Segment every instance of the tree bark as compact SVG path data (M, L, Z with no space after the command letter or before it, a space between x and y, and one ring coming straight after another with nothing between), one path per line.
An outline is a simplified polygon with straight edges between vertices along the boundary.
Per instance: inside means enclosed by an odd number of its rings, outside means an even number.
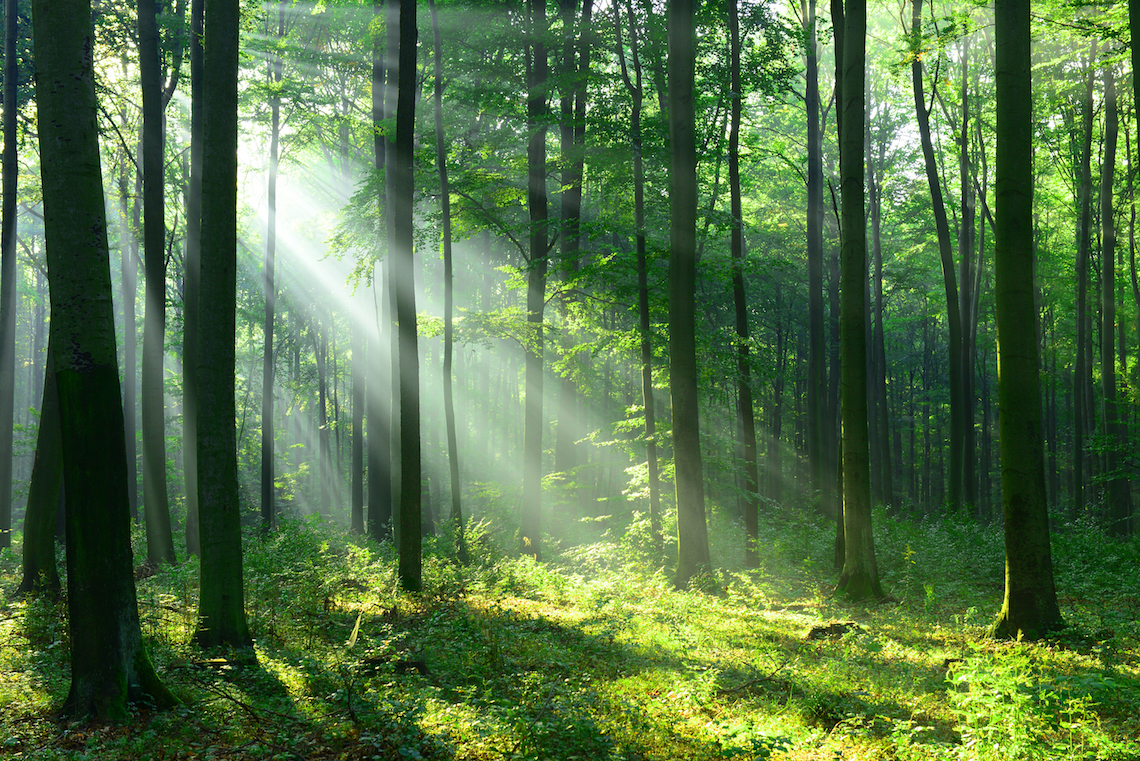
M835 592L851 599L883 596L876 563L871 523L865 322L866 318L867 252L864 188L864 94L866 23L866 0L846 0L843 15L843 74L840 119L841 233L842 246L840 283L841 287L840 319L843 511L844 563Z
M670 387L672 408L675 479L678 531L678 560L675 585L683 590L697 574L707 573L710 561L705 512L699 425L699 393L697 381L695 299L697 249L696 240L697 191L694 88L695 68L695 9L692 0L669 0L667 4L668 40L668 75L670 159L670 256L669 267Z
M194 639L204 648L225 644L245 648L252 644L245 616L235 422L235 365L237 238L238 56L239 4L234 0L206 0L203 75L203 170L202 181L200 331L198 353L198 484L200 501L201 583L198 629Z
M1075 517L1083 511L1085 502L1084 493L1087 473L1085 435L1089 426L1086 413L1091 387L1089 352L1087 291L1089 263L1091 249L1092 185L1091 162L1094 114L1093 97L1095 74L1096 42L1090 50L1087 66L1088 75L1082 102L1082 153L1080 159L1080 180L1079 201L1080 211L1076 268L1076 354L1074 376L1074 446L1074 500L1071 514Z
M829 487L824 478L823 440L828 428L826 424L825 344L823 227L824 219L823 192L823 172L818 61L818 45L816 35L816 0L801 0L801 10L804 21L805 43L807 47L805 99L807 122L807 227L806 234L808 281L808 358L806 438L810 488L813 502L822 498L822 491Z
M757 450L750 367L750 339L743 267L744 259L743 227L739 161L739 137L741 122L743 93L741 83L741 48L738 0L727 0L729 17L731 110L728 153L731 221L730 248L737 342L737 373L738 405L743 441L745 503L744 507L745 539L744 564L746 568L759 568L758 533L759 480L757 462Z
M204 0L191 0L190 48L191 96L190 158L190 175L186 197L186 236L183 269L183 460L187 515L185 526L185 537L188 554L200 555L197 449L198 357L198 336L199 316L203 136L202 129L203 96L203 55L202 40L204 17Z
M32 593L45 593L54 597L60 592L61 584L56 565L54 527L63 481L62 447L58 397L51 335L49 332L45 379L34 462L30 480L24 524L24 535L22 555L22 580L16 591L17 596Z
M527 126L529 137L527 150L528 176L527 203L530 221L529 250L527 266L527 340L525 348L525 397L522 512L520 530L521 552L541 560L542 463L544 315L547 268L548 224L547 198L545 185L546 163L545 147L547 110L546 104L547 52L544 40L547 28L545 0L528 0Z
M915 48L912 63L912 77L915 105L928 185L930 189L947 305L948 355L948 367L950 394L950 454L947 508L955 513L961 506L962 464L964 454L962 368L962 323L949 228L935 154L933 148L929 118L930 111L925 102L922 58ZM922 26L921 14L924 0L913 0L913 8L911 33L917 46Z
M641 122L644 93L641 61L636 23L631 0L627 0L626 11L630 36L630 48L633 78L629 76L621 40L621 9L614 3L615 31L623 80L632 100L630 135L633 156L634 206L638 288L638 306L641 389L644 414L651 541L656 550L660 551L663 543L661 531L659 470L657 457L655 405L654 401L650 310L649 299L644 190L645 182Z
M1110 535L1125 537L1130 534L1131 508L1128 481L1120 472L1120 451L1124 445L1117 402L1116 356L1116 279L1115 270L1117 239L1114 215L1114 175L1119 128L1115 75L1109 65L1104 71L1105 123L1104 146L1100 193L1100 211L1102 231L1101 326L1101 357L1102 413L1105 438L1106 492Z
M1047 515L1040 412L1041 403L1034 289L1031 59L1029 0L995 0L997 127L995 222L995 287L998 340L998 375L1000 451L1006 558L1005 593L1002 609L992 632L998 637L1035 639L1063 626L1054 586Z
M429 0L432 25L435 69L434 74L436 156L440 181L442 228L441 232L444 274L444 317L443 386L445 424L448 453L451 505L450 519L455 533L457 555L461 563L466 564L468 559L462 510L462 490L453 393L453 357L454 329L453 320L454 298L452 236L450 206L450 189L447 166L447 155L442 112L443 77L442 64L442 43L437 9L434 0Z
M274 476L274 417L275 374L274 336L277 289L275 276L276 258L276 243L277 181L279 164L281 99L277 87L283 78L283 61L276 49L270 56L269 83L272 89L269 101L270 111L270 147L267 186L267 226L266 230L263 291L265 307L263 330L261 431L261 477L260 490L262 531L269 531L275 526L276 518ZM276 18L276 39L283 39L285 31L285 5L283 0L278 3Z
M388 201L392 207L391 256L395 291L395 312L399 358L399 434L400 450L399 495L396 540L399 555L398 574L403 590L420 592L422 568L421 547L421 474L419 376L413 265L414 111L417 87L416 76L416 50L417 44L416 5L414 0L389 0L398 4L399 34L395 136L392 159L387 165L388 185Z
M142 140L145 303L141 392L143 486L148 556L153 563L171 563L175 561L166 478L164 363L166 280L164 182L164 137L161 68L155 0L137 0L140 70L143 112Z
M116 352L109 255L99 153L91 7L87 0L34 0L33 9L37 101L45 230L49 275L51 282L53 347L60 411L64 479L73 486L66 508L69 622L71 649L71 687L63 709L75 716L91 715L103 721L125 721L130 715L129 703L148 695L161 707L178 702L160 682L142 646L131 559L124 428Z
M3 187L2 230L0 234L0 341L0 550L11 546L12 504L13 423L14 419L17 233L17 178L18 70L17 45L18 23L17 0L6 0L5 5L4 117Z

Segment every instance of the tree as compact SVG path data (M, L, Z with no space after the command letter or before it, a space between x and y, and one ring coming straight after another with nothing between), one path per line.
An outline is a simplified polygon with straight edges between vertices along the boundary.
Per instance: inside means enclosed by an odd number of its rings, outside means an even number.
M138 19L140 71L143 111L142 143L145 298L144 334L141 389L142 406L144 514L146 519L148 558L155 563L172 563L175 559L168 498L166 472L164 381L163 363L165 339L166 265L165 189L162 82L155 0L138 0Z
M267 185L267 222L265 248L264 283L265 314L263 329L262 384L261 491L261 517L263 530L272 529L276 521L274 474L274 437L273 408L275 382L274 333L277 290L275 278L276 244L277 179L279 162L281 115L281 100L279 88L283 74L283 63L279 50L274 50L270 57L269 83L270 89L270 149ZM279 2L276 15L276 38L281 41L285 33L285 4Z
M744 259L742 206L740 185L739 148L743 93L741 85L741 47L738 0L728 0L730 47L731 111L728 154L731 215L731 240L732 278L736 320L738 411L743 435L745 499L745 567L754 568L759 566L758 544L758 477L756 437L751 384L749 330L743 266Z
M15 377L15 340L17 209L17 168L18 63L17 52L18 23L17 0L5 0L5 53L3 75L4 148L3 155L3 195L0 240L0 549L9 547L11 542L12 513L13 408Z
M842 432L842 496L844 561L835 592L851 599L883 596L875 556L871 520L867 387L866 338L867 247L864 187L864 161L866 0L847 0L843 9L842 99L840 103L841 240L840 365Z
M387 165L388 201L392 208L389 252L395 293L395 316L399 364L399 448L400 456L398 512L396 526L396 540L399 557L398 576L404 590L418 592L422 584L421 529L421 463L418 348L413 280L414 112L417 89L416 53L417 49L416 6L414 0L388 0L397 4L399 24L395 133L391 160Z
M94 38L89 0L35 0L33 4L37 107L49 279L51 287L53 346L60 414L64 477L73 497L66 502L68 593L72 680L64 711L77 716L91 715L100 720L121 721L129 717L129 703L147 695L162 707L177 702L157 677L142 645L131 558L124 428L116 354L105 209L100 165L93 54Z
M237 89L240 6L236 0L206 0L203 73L203 154L201 232L201 289L199 302L198 387L198 475L201 558L200 602L196 640L202 648L225 644L243 648L252 644L245 616L235 421L235 348L236 316L238 133Z
M1004 602L992 632L998 637L1037 639L1063 626L1054 587L1046 499L1038 351L1034 291L1032 128L1030 0L995 0L997 123L995 210L995 286L998 357L999 432L1006 559Z
M1105 461L1109 531L1112 535L1123 537L1130 533L1131 506L1128 480L1119 472L1120 464L1119 449L1124 445L1117 402L1116 353L1115 349L1116 329L1116 230L1114 217L1113 184L1119 128L1118 108L1114 69L1109 65L1104 69L1105 121L1103 167L1101 176L1100 203L1102 233L1101 348L1102 414L1106 442Z
M528 0L527 73L527 205L530 223L527 268L527 339L526 343L522 513L520 529L521 551L541 560L542 473L544 312L548 257L548 216L546 188L547 51L545 41L547 25L545 0Z
M697 380L695 296L697 250L696 239L697 190L694 91L695 65L695 21L693 0L669 0L667 7L668 37L668 116L670 147L669 191L670 207L669 322L670 387L673 419L674 460L678 532L678 561L675 583L678 588L685 588L696 575L707 571L710 561L705 513L698 407L699 393Z
M451 521L456 532L457 552L461 563L467 563L467 549L464 536L459 459L452 382L452 360L454 336L453 314L454 288L451 216L446 144L443 123L442 97L443 85L442 43L437 9L434 0L429 0L432 25L435 70L434 95L434 106L436 150L440 187L442 227L441 233L444 273L444 332L443 386L445 421L448 452L451 501Z
M202 43L205 0L191 0L190 42L191 106L190 146L190 175L185 199L186 233L183 268L183 467L186 496L185 538L189 554L198 555L200 551L198 516L199 512L197 457L198 347L201 213L202 193L203 117L203 53Z
M630 37L631 60L634 76L630 79L621 42L621 10L618 3L614 3L615 35L623 80L632 100L630 139L633 154L634 212L638 287L638 316L641 381L648 482L650 530L655 550L660 551L662 544L660 502L659 468L656 443L656 415L654 397L647 254L645 210L645 176L641 124L644 93L641 61L636 23L631 0L627 0L626 7Z

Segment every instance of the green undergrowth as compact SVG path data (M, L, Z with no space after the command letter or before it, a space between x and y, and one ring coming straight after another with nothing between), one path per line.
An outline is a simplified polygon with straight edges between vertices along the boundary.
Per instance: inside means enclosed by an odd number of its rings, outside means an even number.
M833 526L815 519L768 516L762 523L761 568L743 571L731 550L743 541L732 519L715 512L709 527L720 567L698 583L705 591L675 591L640 517L596 542L561 548L543 564L495 549L511 545L509 531L479 522L469 531L474 561L463 568L450 559L447 538L425 540L424 593L413 597L398 591L392 548L356 539L317 519L287 521L271 536L246 535L245 582L257 663L237 652L202 653L189 645L197 601L197 564L193 558L137 582L143 633L156 668L184 705L163 713L141 704L127 726L97 726L53 717L68 689L66 604L10 595L18 582L18 555L0 556L0 758L51 759L1114 759L1140 759L1140 576L1140 544L1109 541L1090 523L1059 526L1053 547L1063 612L1071 625L1058 639L1041 643L989 641L982 637L1002 598L1002 542L997 529L951 519L917 522L877 514L877 547L889 602L855 605L831 598Z

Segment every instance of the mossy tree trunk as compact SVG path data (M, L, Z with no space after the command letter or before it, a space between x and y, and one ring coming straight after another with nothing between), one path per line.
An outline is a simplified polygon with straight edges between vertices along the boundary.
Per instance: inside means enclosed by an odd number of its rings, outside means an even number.
M1006 557L1004 602L993 631L996 636L1035 639L1063 626L1054 585L1047 510L1041 420L1039 364L1034 293L1031 55L1029 0L995 0L997 125L995 200L995 287L998 340L998 377L1000 456Z
M52 306L53 357L57 378L64 476L73 497L66 502L68 590L72 682L64 708L69 713L113 722L129 718L129 704L148 695L162 707L176 702L158 678L142 646L132 564L124 428L116 350L105 211L100 162L93 58L94 41L90 0L35 0L33 7L37 102L46 241Z
M235 364L237 237L237 168L238 125L237 96L239 7L237 0L206 0L204 49L203 136L204 146L202 183L200 324L198 360L198 454L199 522L201 549L201 591L196 642L205 648L225 644L242 648L252 644L245 616L235 422Z

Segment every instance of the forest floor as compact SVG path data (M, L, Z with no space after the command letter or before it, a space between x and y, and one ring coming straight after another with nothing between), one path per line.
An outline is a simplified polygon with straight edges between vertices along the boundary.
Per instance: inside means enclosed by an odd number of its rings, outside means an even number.
M545 564L501 553L487 523L472 527L473 564L461 568L440 551L444 540L427 540L424 594L398 593L390 547L363 543L316 519L287 522L270 538L246 537L246 591L257 662L240 653L203 653L186 644L195 621L197 566L193 559L139 580L138 595L148 652L184 706L159 713L142 704L127 726L99 726L54 718L68 687L66 604L10 596L18 581L18 554L0 553L0 758L41 759L727 759L1140 759L1140 541L1110 542L1092 525L1061 525L1054 535L1054 555L1066 631L1047 643L995 642L983 636L1002 595L1001 531L960 520L902 521L877 512L876 543L885 586L894 600L854 605L830 597L832 526L814 519L764 519L759 570L723 570L704 580L705 590L673 591L667 571L657 567L643 522L611 539L560 550ZM726 549L741 537L732 520L714 513L711 531L717 567L737 568Z

